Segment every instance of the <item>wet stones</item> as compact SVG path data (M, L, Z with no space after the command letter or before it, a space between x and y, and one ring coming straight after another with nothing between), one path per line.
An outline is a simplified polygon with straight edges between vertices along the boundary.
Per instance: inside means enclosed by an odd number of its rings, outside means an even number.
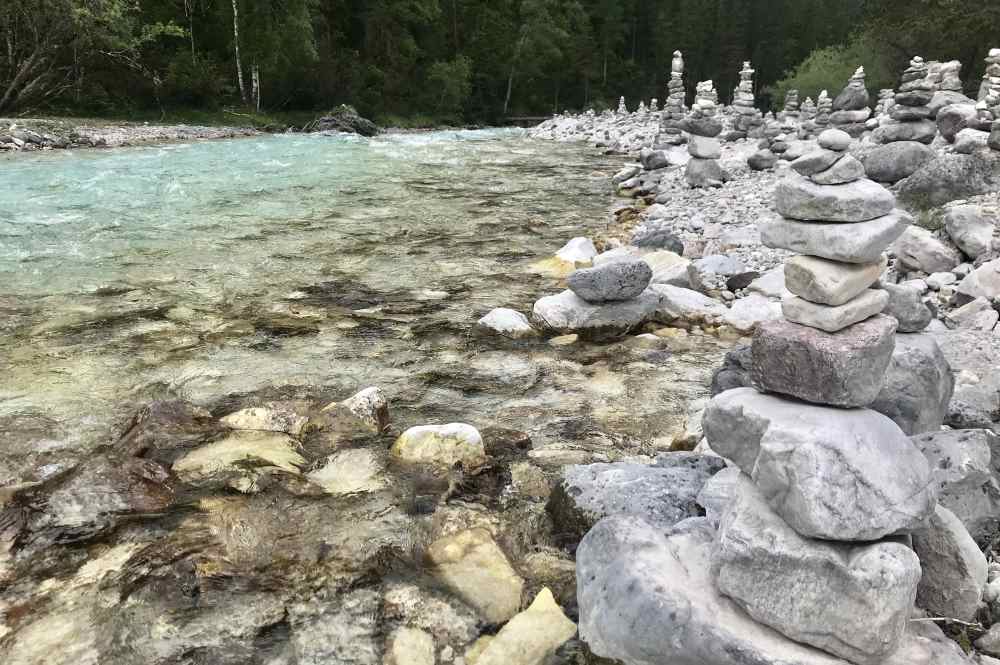
M443 469L451 469L457 465L467 472L479 470L486 464L486 454L482 438L477 429L470 425L461 423L453 423L444 425L431 425L411 427L402 433L392 447L390 455L401 462L411 464L428 465Z
M653 316L660 304L660 296L652 288L644 290L636 299L599 303L590 303L568 290L556 295L540 298L533 307L533 317L542 328L562 334L580 334L592 339L615 337L625 334Z
M642 259L627 259L608 263L592 268L575 271L568 279L568 287L574 294L590 303L618 302L636 298L647 288L653 276L652 268Z

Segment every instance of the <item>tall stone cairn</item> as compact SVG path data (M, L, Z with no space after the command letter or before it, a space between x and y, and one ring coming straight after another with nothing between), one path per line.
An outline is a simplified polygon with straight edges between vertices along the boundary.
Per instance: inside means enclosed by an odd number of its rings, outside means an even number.
M782 112L780 116L782 120L790 120L797 123L800 117L800 103L798 90L792 89L787 92L785 98Z
M657 98L652 98L650 105L650 111L653 113L657 113L660 111L659 106L659 102Z
M807 97L800 107L800 123L798 133L800 139L807 139L815 133L815 120L817 113L817 107L814 101L811 97Z
M763 115L755 106L755 99L753 83L753 76L755 72L749 61L745 61L739 74L740 81L734 92L733 109L736 115L735 120L735 130L748 136L758 132L763 125Z
M685 91L683 79L684 67L683 54L679 51L674 51L671 67L671 77L668 83L668 93L661 118L661 124L660 133L657 139L657 144L666 145L679 145L684 143L685 139L680 126L685 117L687 110L685 106Z
M953 60L942 63L935 63L938 65L933 71L933 79L937 90L962 93L963 89L961 78L961 73L962 63L957 60Z
M936 90L934 79L926 62L920 56L914 56L901 77L901 87L894 97L895 103L889 111L890 121L882 124L873 134L874 140L880 143L888 143L900 141L915 141L929 145L933 140L937 131L936 123L931 119L932 111L929 106Z
M985 59L986 66L977 99L981 101L985 100L990 90L991 86L1000 87L1000 48L995 48L990 50L988 55Z
M919 530L936 509L930 465L894 421L868 408L880 393L894 351L897 320L881 314L890 296L873 287L887 264L883 253L911 221L888 190L865 178L862 164L846 152L852 137L839 130L827 130L819 136L819 149L791 162L791 173L776 186L776 209L781 216L762 223L762 239L767 246L798 253L785 263L786 286L793 295L783 302L784 318L759 325L751 346L750 377L753 388L740 388L717 395L707 406L704 423L708 446L741 467L732 502L722 516L713 561L717 588L757 621L792 639L861 665L878 664L900 647L922 576L917 554L897 536ZM817 600L836 597L836 603Z
M621 95L619 102L617 113L620 116L628 115L629 113L626 104L625 97Z
M696 188L705 187L720 187L728 177L717 161L721 156L721 146L718 137L723 128L717 116L717 97L712 80L698 83L696 90L696 98L690 112L681 124L681 128L689 133L688 144L688 151L691 158L686 167L685 178L689 186Z
M829 128L830 124L830 120L832 112L833 102L829 96L827 90L822 90L817 99L817 109L814 121L818 134L819 133Z
M876 103L874 114L876 119L882 124L890 119L889 112L895 103L895 90L891 89L881 89L878 94L878 99Z
M871 115L871 110L869 106L870 97L865 85L865 72L863 67L859 67L852 76L843 91L833 101L833 112L830 116L830 121L833 126L846 132L854 138L860 137L867 128L866 123Z

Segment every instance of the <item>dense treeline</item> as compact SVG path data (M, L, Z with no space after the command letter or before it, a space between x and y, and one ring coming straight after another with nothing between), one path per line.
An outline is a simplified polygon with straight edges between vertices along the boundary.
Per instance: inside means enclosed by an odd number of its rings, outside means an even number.
M992 39L1000 33L1000 2L967 3L950 0L608 0L4 0L0 5L0 114L42 110L100 114L172 108L218 109L222 106L271 111L321 109L348 102L369 116L491 121L506 115L536 115L569 108L612 106L623 93L632 101L664 96L672 50L685 51L689 83L712 77L725 100L735 85L742 60L753 60L761 93L806 61L793 75L805 82L839 80L853 58L877 59L887 73L917 51L929 58L962 58L972 77Z

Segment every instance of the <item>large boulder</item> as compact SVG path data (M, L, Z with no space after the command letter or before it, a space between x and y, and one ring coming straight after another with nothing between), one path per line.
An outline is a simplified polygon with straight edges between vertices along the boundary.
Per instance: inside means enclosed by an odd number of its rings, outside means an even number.
M873 220L852 224L805 222L774 216L760 220L761 242L768 247L849 263L872 263L880 260L883 251L897 239L912 222L912 218L904 211L896 209L889 214Z
M666 529L685 519L702 514L696 500L704 484L711 476L725 467L725 463L721 458L680 452L663 455L660 463L653 465L622 462L618 463L569 466L564 468L562 481L557 485L550 497L547 509L567 542L575 543L602 518L614 515L622 515L640 518Z
M761 394L747 387L716 395L707 406L702 425L710 448L735 463L754 479L768 504L797 532L808 537L845 541L875 540L889 534L917 529L934 508L936 495L928 462L893 421L872 410L809 406L784 398Z
M982 591L987 582L987 560L961 521L948 509L939 505L924 527L913 533L913 548L919 558L923 573L917 592L917 605L935 615L968 621L974 620L981 601Z
M946 416L954 388L954 380L950 367L939 346L932 336L927 334L898 334L891 362L887 371L884 386L870 408L891 418L907 435L911 435L939 430Z
M879 218L892 212L895 200L891 192L871 180L863 179L847 184L837 185L819 185L804 177L789 175L778 183L775 193L776 211L784 217L795 220L829 222L861 222Z
M758 326L753 339L751 377L754 386L763 391L780 393L810 402L846 407L866 406L876 399L884 383L885 373L891 360L897 321L889 317L879 315L833 334L781 320L765 322Z
M894 183L911 175L929 161L935 157L936 153L932 148L921 143L912 141L902 141L887 144L876 148L869 153L864 162L867 175L871 179L879 182Z
M560 334L576 333L588 338L601 338L621 336L643 323L655 313L660 303L660 296L651 289L647 289L635 299L612 303L595 304L587 302L569 290L556 295L545 297L537 301L533 308L533 316L536 323L542 327Z
M1000 485L995 475L994 451L1000 452L1000 439L988 429L971 430L950 430L931 432L915 436L911 439L928 460L938 492L940 504L955 514L978 543L986 546L997 532L1000 521Z
M333 131L357 134L368 137L377 135L380 130L376 124L360 116L355 108L349 105L341 105L332 111L320 117L307 127L307 131Z
M980 122L978 112L974 104L954 104L943 107L938 111L936 119L938 130L948 143L953 143L959 132L967 128L980 129Z
M574 294L590 303L599 303L631 300L639 296L648 286L653 276L652 268L642 259L626 259L605 263L595 267L578 270L570 275L567 285Z
M1000 297L1000 258L983 264L964 278L958 287L958 293L968 301L978 298L986 298L991 299Z
M937 129L935 122L929 119L903 121L903 122L892 121L878 127L873 133L872 138L879 143L904 142L917 142L930 145L936 135Z
M584 538L577 551L577 573L580 638L596 656L631 665L848 665L841 659L793 641L751 619L736 603L719 594L710 559L715 546L715 529L705 517L688 520L669 531L632 517L610 517L598 523Z
M942 154L927 162L911 175L900 182L897 193L900 200L912 208L929 209L955 200L968 198L993 192L1000 191L1000 152L993 150L985 150L966 155L960 154Z
M939 239L931 232L919 226L909 226L892 246L891 250L897 257L900 263L906 268L929 273L950 271L964 261L962 254L955 248Z
M735 496L719 526L718 549L712 560L718 571L718 590L741 605L754 619L799 642L812 645L856 663L877 665L900 646L921 578L920 561L907 545L894 541L854 544L809 539L798 534L769 507L748 477L742 476L735 487Z
M978 205L965 204L951 206L944 211L944 223L947 233L958 248L968 257L973 260L992 251L994 243L994 235L998 230L998 220L992 216L987 214L983 207Z

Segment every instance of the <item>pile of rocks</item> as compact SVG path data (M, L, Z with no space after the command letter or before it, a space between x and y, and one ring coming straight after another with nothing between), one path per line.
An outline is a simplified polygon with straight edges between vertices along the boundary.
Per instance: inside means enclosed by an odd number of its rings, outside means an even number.
M929 105L935 94L935 83L929 75L929 67L921 57L914 56L902 76L900 89L894 98L895 104L889 109L890 121L882 124L873 134L873 138L880 143L888 143L900 141L914 141L925 144L931 144L937 132L936 123L931 119L932 111Z
M817 113L817 106L811 97L807 97L801 106L799 133L799 138L804 139L808 139L812 134L815 128L814 123Z
M718 160L721 156L721 146L717 137L723 130L722 124L717 117L717 96L712 81L698 83L696 99L689 114L682 123L682 128L689 133L688 151L691 158L686 166L685 177L687 184L693 188L712 187L721 187L728 177L719 164Z
M785 97L783 109L779 117L783 121L797 124L800 119L800 111L799 90L792 89L787 92Z
M621 96L619 102L617 113L620 116L625 116L629 114L628 109L626 105L626 101L624 96Z
M740 83L734 92L733 109L736 115L734 125L737 135L733 138L746 138L756 132L763 124L763 117L760 111L755 108L755 99L753 87L753 76L755 72L749 61L745 61L740 72Z
M891 89L881 89L878 94L878 99L875 106L873 121L874 120L877 126L885 124L891 119L889 114L895 103L895 90Z
M833 106L833 100L831 100L826 90L822 90L818 97L816 104L816 115L814 119L814 133L818 134L828 129L830 125Z
M681 51L674 51L671 67L671 78L668 84L668 95L661 117L661 130L657 140L657 145L681 145L685 140L680 125L686 115L684 82L683 81L684 61Z
M846 132L855 138L860 137L867 128L866 123L872 114L869 105L870 97L865 84L866 75L863 67L858 67L846 86L833 102L832 107L834 112L830 116L830 122L837 128Z
M763 136L758 143L758 150L747 158L748 167L755 171L771 170L789 149L789 137L783 124L772 117L766 121L762 132Z
M1000 48L995 48L990 50L985 60L985 68L983 78L977 98L978 102L986 99L989 94L991 88L1000 87Z

